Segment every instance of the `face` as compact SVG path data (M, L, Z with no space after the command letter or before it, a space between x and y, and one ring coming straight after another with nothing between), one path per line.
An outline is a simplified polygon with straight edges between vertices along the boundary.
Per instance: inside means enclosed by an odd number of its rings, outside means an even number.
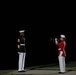
M24 36L24 32L23 32L19 34L21 35L19 36Z
M65 40L62 38L60 38L60 40Z

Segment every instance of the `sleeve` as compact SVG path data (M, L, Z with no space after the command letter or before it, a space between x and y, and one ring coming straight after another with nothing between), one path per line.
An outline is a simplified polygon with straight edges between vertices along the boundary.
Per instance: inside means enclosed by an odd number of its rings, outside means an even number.
M61 47L63 51L65 48L65 41L64 43L63 41Z
M18 38L17 41L17 45L20 45L20 38Z
M17 48L20 49L20 38L18 38L17 41Z

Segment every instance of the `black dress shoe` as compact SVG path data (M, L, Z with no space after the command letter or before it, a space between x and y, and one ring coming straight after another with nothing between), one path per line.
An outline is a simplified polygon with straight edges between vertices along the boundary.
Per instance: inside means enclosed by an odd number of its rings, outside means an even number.
M20 72L26 72L23 70L21 71L17 71Z
M64 74L66 72L57 72L60 74Z

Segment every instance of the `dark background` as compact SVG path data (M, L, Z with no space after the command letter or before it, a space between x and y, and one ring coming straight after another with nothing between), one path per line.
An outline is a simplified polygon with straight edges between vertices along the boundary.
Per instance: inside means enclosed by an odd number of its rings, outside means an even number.
M0 69L17 69L18 65L18 61L17 46L17 38L19 35L18 31L22 29L26 30L25 31L26 43L27 54L26 59L26 66L31 66L42 65L47 64L58 63L57 54L57 48L54 43L50 42L50 37L56 38L54 37L57 37L58 38L60 34L64 34L66 37L67 46L66 47L67 56L66 59L66 63L72 61L76 61L75 55L76 49L76 31L75 27L76 23L76 9L75 4L46 4L46 1L45 3L37 4L33 3L33 5L31 2L27 4L26 2L25 4L19 3L15 3L17 4L10 2L12 3L8 4L5 1L1 7L1 25L0 29L1 37L0 44L1 42L0 51Z

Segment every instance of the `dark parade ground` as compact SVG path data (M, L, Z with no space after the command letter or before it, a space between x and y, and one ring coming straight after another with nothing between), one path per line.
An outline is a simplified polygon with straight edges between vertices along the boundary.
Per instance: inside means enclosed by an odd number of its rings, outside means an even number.
M18 61L17 44L17 38L19 35L19 30L23 29L25 30L26 46L26 60L25 67L27 70L28 71L24 73L26 74L30 74L41 73L41 74L46 72L46 74L48 73L53 75L57 74L58 70L59 70L58 66L54 68L51 66L49 65L53 64L57 64L58 65L58 61L57 48L53 41L52 43L50 40L50 38L59 38L60 33L61 34L64 34L66 37L66 44L67 42L66 49L66 64L68 65L68 63L72 62L76 62L76 31L75 27L76 23L76 9L74 4L72 5L68 4L52 5L48 5L44 4L40 5L33 5L35 6L28 4L27 8L25 5L14 5L14 6L12 4L8 5L2 6L1 21L1 25L0 29L1 33L0 50L0 73L7 72L5 71L9 70L9 73L17 73L18 65ZM39 68L31 70L27 68L30 67L30 68L36 66L47 65L47 63L50 67L49 66L47 69L44 67L46 71L44 72L43 73L44 69L38 70ZM64 75L69 75L74 71L75 74L76 72L76 63L72 63L72 67L74 68L69 67L73 70L68 72ZM50 68L50 71L48 69ZM51 71L52 69L54 70L52 71ZM67 68L68 71L68 66ZM57 67L57 71L56 69Z

